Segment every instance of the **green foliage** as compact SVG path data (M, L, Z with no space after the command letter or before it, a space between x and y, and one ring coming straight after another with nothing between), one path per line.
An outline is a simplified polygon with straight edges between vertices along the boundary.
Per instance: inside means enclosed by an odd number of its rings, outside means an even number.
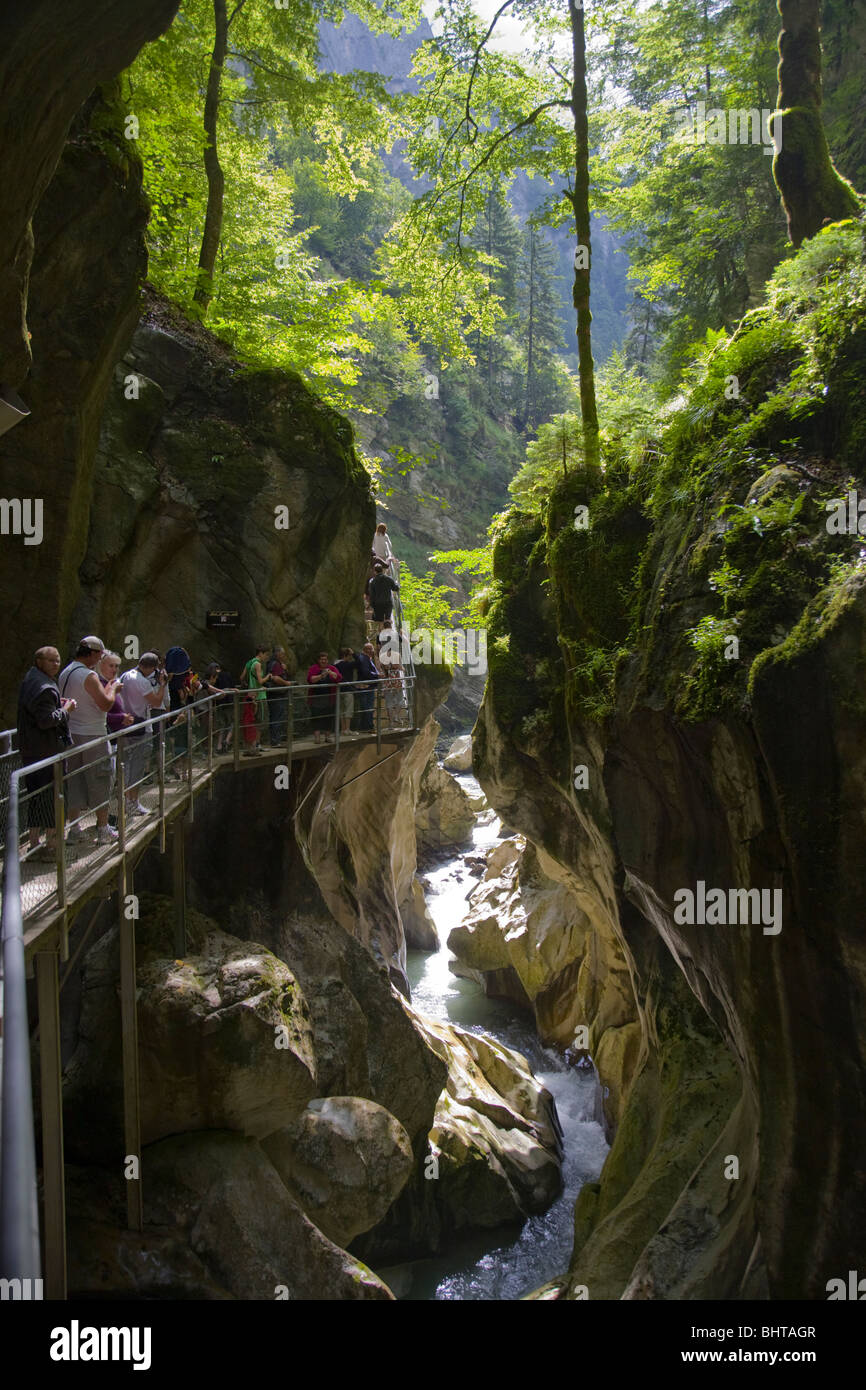
M651 389L635 369L627 367L621 353L615 351L597 374L597 397L601 430L602 456L605 466L636 466L644 454L650 441L658 431L657 411ZM556 483L584 466L581 421L575 412L567 412L542 425L535 440L527 445L524 463L510 484L509 490L517 505L526 511L542 511Z
M399 578L400 594L405 622L412 631L452 628L453 611L449 596L455 593L454 589L445 585L437 584L435 574L431 570L422 576L414 576L404 562L401 566Z
M671 387L691 344L709 328L731 327L760 293L766 278L785 253L785 225L761 131L758 143L740 143L710 143L721 133L718 124L709 124L704 141L698 141L697 102L703 101L706 113L773 110L776 97L775 50L779 21L775 6L763 0L682 0L628 6L603 0L591 8L597 33L596 98L593 132L597 153L591 165L599 207L629 235L630 275L639 293L638 311L660 356L654 361L634 336L628 346L629 362L642 361ZM695 117L691 140L686 138L685 109Z
M538 641L509 600L512 591L527 597L529 574L548 600L535 606L533 619L542 633L551 613L564 662L565 710L576 719L598 720L639 703L669 707L684 720L702 720L747 708L757 680L767 667L792 660L828 632L862 587L866 555L862 536L828 534L826 502L857 488L862 473L866 396L848 387L866 369L866 263L863 227L849 223L828 227L775 272L768 288L768 305L749 313L730 336L709 332L687 374L683 393L676 401L633 417L626 401L619 449L609 441L603 470L563 469L549 458L546 501L542 510L544 472L539 467L534 497L522 473L522 509L500 517L493 561L500 596L491 608L490 634L511 636L509 672L491 663L491 682L501 682L503 708L519 709L514 669L538 662ZM578 503L588 509L589 527L574 527L572 515ZM725 391L732 377L738 378L739 396Z
M470 590L469 599L461 615L464 624L484 629L486 616L493 596L492 546L488 546L467 550L435 551L428 557L438 564L450 566L454 574L470 580Z

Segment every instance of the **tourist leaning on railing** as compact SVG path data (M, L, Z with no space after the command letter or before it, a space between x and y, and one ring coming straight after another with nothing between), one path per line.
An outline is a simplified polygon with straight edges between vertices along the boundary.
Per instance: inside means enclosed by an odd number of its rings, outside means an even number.
M314 742L334 741L334 706L336 699L336 689L342 678L340 672L329 660L327 652L319 653L318 661L309 668L306 681L310 687L307 698L310 711Z
M113 705L119 682L113 681L103 688L95 669L106 648L99 637L90 636L81 639L72 662L62 671L59 682L61 696L75 700L75 707L69 714L69 730L73 746L83 745L107 734L106 715ZM117 831L108 824L109 798L111 787L110 750L107 738L104 743L82 752L73 752L67 763L69 778L67 789L70 819L74 820L89 807L95 810L98 844L109 844L117 839ZM84 830L73 824L66 839L74 842L84 839Z
M352 683L360 680L356 655L351 647L344 647L340 653L340 658L335 664L343 683ZM341 734L349 735L351 722L354 714L355 702L353 689L341 690L340 702Z
M159 658L155 652L145 652L136 666L121 676L123 704L132 717L134 726L122 741L123 768L127 802L127 814L143 816L149 814L148 809L140 802L141 786L147 774L152 748L150 714L162 711L168 677L165 671L159 669ZM155 675L158 683L154 686L153 679Z
M367 682L357 693L359 713L358 727L360 732L372 732L374 727L374 714L375 694L381 674L376 664L374 647L368 641L361 651L355 654L356 662L360 680Z
M270 678L270 687L267 694L271 747L281 746L285 743L287 730L289 689L293 683L286 663L286 651L282 646L273 648L273 654L267 665L267 674Z
M17 723L19 752L24 767L54 756L70 743L67 714L76 707L74 700L64 700L57 685L57 677L62 661L56 648L45 646L36 651L33 664L20 686ZM53 769L49 767L27 775L24 780L28 796L29 843L33 858L43 861L54 861L56 857L56 834L53 789ZM41 828L46 830L46 845L39 848Z
M270 682L270 677L265 669L268 647L261 643L256 646L256 654L246 662L242 672L240 684L246 691L242 713L243 733L244 741L248 745L242 756L255 756L261 752L261 745L267 717L267 697L266 684Z

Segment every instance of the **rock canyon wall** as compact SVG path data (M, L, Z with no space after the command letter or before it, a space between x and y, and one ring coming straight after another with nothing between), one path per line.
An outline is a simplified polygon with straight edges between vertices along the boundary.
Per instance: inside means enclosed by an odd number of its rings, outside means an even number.
M855 409L848 389L864 353L861 318L823 353L824 401L807 417L768 426L750 414L791 370L782 346L758 367L741 367L745 398L734 421L716 406L665 441L666 473L609 467L606 474L579 473L556 486L543 520L513 512L494 553L498 592L490 614L491 673L475 737L475 772L503 820L526 838L503 846L475 894L469 921L450 937L462 971L533 1010L543 1038L590 1052L599 1072L614 1143L599 1183L584 1189L577 1203L575 1253L563 1298L586 1286L591 1298L824 1298L827 1281L857 1263L856 1236L866 1214L862 1156L866 1127L862 1085L866 964L858 906L859 867L864 862L862 696L866 651L866 592L852 544L827 535L825 498L844 494L846 472L862 467L862 393ZM686 918L682 894L699 892L713 888L781 893L781 918ZM744 450L733 428L744 415L765 451ZM719 572L740 586L721 606ZM747 353L748 323L726 352ZM792 463L778 463L780 432ZM803 296L827 293L817 280Z

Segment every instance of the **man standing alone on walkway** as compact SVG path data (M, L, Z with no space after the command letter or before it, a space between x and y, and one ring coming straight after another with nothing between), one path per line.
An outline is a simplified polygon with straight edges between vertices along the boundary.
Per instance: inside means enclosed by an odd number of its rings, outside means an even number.
M68 715L75 707L75 700L62 700L56 679L62 663L59 653L54 647L42 647L36 651L33 665L27 673L20 688L18 707L18 744L22 764L26 766L56 755L69 742ZM32 858L42 861L53 861L56 856L56 836L53 789L53 766L25 776L30 848ZM46 828L46 846L38 848L41 828Z
M106 715L113 705L121 682L112 679L104 688L95 669L105 652L104 644L98 637L90 636L81 639L72 662L62 671L59 682L61 695L75 701L75 707L69 715L69 730L73 746L83 745L107 734ZM110 747L106 738L104 743L82 753L73 753L67 761L69 813L73 820L88 807L95 809L98 845L112 844L118 837L118 832L108 824L111 771ZM85 837L81 826L73 826L67 837L69 841L80 841Z
M382 564L378 563L375 568L375 574L368 580L366 591L369 596L373 612L373 620L378 623L380 631L384 622L392 617L393 604L392 593L399 591L399 586L385 573Z

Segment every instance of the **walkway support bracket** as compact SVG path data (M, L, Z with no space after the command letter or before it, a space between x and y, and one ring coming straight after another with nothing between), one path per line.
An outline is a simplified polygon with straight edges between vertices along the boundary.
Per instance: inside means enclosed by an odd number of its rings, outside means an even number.
M143 1207L141 1162L140 1083L137 1026L135 911L134 902L127 908L127 897L131 894L132 876L123 863L118 874L118 914L119 920L124 1136L125 1145L123 1170L126 1183L127 1220L130 1230L143 1230ZM135 1163L130 1174L130 1161L134 1157Z
M67 1293L64 1147L62 1105L62 1068L59 1011L59 985L58 952L36 952L35 957L38 1008L41 1097L43 1190L44 1194L44 1297L50 1300L66 1300Z
M173 871L172 894L174 913L174 944L175 958L180 960L184 959L186 947L186 899L184 817L180 816L175 822L172 831L172 863Z

